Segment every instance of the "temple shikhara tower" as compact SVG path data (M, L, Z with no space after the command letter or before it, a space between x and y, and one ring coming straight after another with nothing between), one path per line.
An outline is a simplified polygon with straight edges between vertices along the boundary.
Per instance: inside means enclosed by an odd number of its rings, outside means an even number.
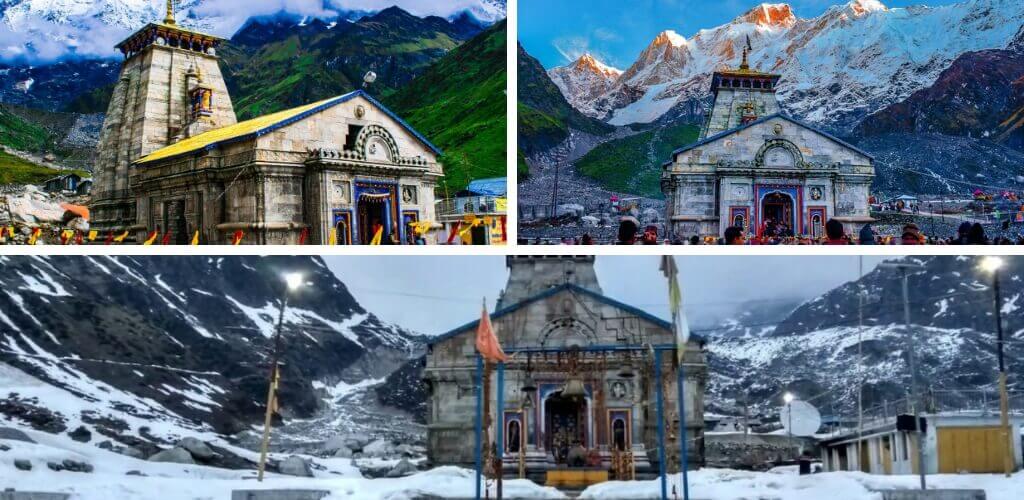
M383 241L410 242L412 228L434 221L434 189L443 173L437 158L442 152L363 89L238 123L219 66L217 48L223 39L179 26L174 19L173 0L168 0L166 19L148 24L117 45L125 58L101 132L92 203L93 227L102 231L129 232L138 240L155 231L173 243L227 243L240 234L242 243L293 244L304 238L307 243L367 244L378 234Z
M683 390L679 392L679 369L671 323L604 295L594 268L595 256L508 256L506 262L511 274L492 317L493 330L509 359L482 383L491 387L483 401L483 413L491 416L490 434L501 449L505 477L526 477L551 486L576 487L605 480L655 477L662 464L669 471L680 470L680 438L689 439L688 466L695 467L704 464L704 399L707 371L702 339L691 335L683 359ZM473 468L477 361L475 344L477 320L435 338L429 346L423 377L430 393L427 408L428 456L432 465L455 464ZM677 411L680 392L685 399L685 418ZM659 463L659 442L664 443L664 463Z
M869 154L827 133L783 114L776 97L776 89L780 76L751 69L748 63L749 43L748 39L739 68L714 72L711 84L714 101L697 142L674 151L670 160L663 165L661 185L666 198L666 217L669 232L673 237L721 236L730 225L741 228L745 234L760 235L768 228L779 235L819 237L823 235L825 222L832 218L843 223L848 233L854 233L871 220L869 212L869 190L874 174L873 159Z

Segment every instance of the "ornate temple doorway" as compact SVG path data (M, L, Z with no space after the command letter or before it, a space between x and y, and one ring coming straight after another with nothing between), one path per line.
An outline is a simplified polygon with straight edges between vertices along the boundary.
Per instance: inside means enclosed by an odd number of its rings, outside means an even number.
M787 225L792 234L796 234L798 231L796 224L794 204L793 198L787 194L779 192L771 192L763 197L761 208L761 224L771 221L776 226L783 224Z
M386 198L380 198L375 195L362 195L358 201L357 208L359 227L360 243L365 245L370 243L379 227L383 227L383 232L381 240L382 244L387 241L389 221L387 215L387 205Z
M545 449L550 450L557 462L564 463L569 449L578 443L588 446L588 426L587 400L583 398L570 398L562 397L560 393L554 393L544 401L545 429L544 438Z

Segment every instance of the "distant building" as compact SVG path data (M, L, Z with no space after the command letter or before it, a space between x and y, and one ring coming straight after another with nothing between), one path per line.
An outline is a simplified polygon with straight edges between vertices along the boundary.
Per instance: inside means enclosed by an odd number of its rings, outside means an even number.
M714 72L711 86L714 102L697 142L674 151L669 161L662 166L661 187L666 197L666 221L670 237L721 236L729 226L738 226L749 234L761 234L764 229L784 227L787 235L821 237L827 220L835 219L843 223L848 234L856 234L864 223L870 222L869 190L874 174L873 159L869 154L823 131L786 115L781 110L775 94L779 76L750 69L746 61L749 48L745 48L740 68Z
M667 469L679 470L679 439L684 435L690 442L689 467L703 465L704 397L707 373L702 339L692 336L684 356L686 413L681 425L677 409L678 391L673 332L668 322L604 295L596 275L593 256L508 256L509 279L491 317L497 335L506 353L518 352L503 368L503 387L493 379L490 406L502 429L507 473L517 474L521 451L529 478L542 481L547 472L565 465L565 449L581 444L599 468L614 470L615 458L630 457L640 478L657 472L658 389L662 390L663 408L661 425L665 430ZM452 464L472 467L474 460L475 371L476 365L475 334L479 321L472 321L430 341L423 378L428 387L427 420L428 457L433 465ZM669 347L656 365L654 346ZM497 411L500 391L503 408ZM662 386L656 383L659 370Z
M456 193L454 197L438 201L436 210L438 221L443 226L442 237L454 243L481 245L505 243L507 233L507 180L503 177L499 178L478 179L471 181L465 190Z
M82 196L89 195L91 192L93 184L93 180L90 178L84 178L79 184L76 190L77 195Z
M70 173L68 174L60 175L47 180L44 184L44 191L49 192L54 192L58 193L65 192L73 192L77 193L83 180L82 176L75 173ZM91 187L91 180L86 180L89 184Z
M380 231L382 243L406 242L411 221L435 221L434 190L443 173L437 159L441 151L387 108L361 90L238 123L215 51L223 39L177 26L169 0L166 20L148 24L117 45L125 57L101 133L96 168L96 185L92 203L93 227L102 231L132 230L138 240L151 231L171 232L171 242L185 244L198 232L202 243L227 243L238 230L243 233L242 243L269 244L295 244L304 234L308 243L326 244L333 233L338 244L369 244Z
M925 472L930 474L987 473L999 473L1004 471L1003 458L1008 447L1012 448L1014 471L1022 468L1021 439L1024 417L1018 414L1011 417L1010 439L1003 441L999 413L983 415L979 414L956 413L952 414L922 414L925 423L924 448ZM866 425L862 437L854 429L820 442L823 465L826 471L859 471L876 474L915 474L919 472L912 416L906 415L901 418L893 417Z

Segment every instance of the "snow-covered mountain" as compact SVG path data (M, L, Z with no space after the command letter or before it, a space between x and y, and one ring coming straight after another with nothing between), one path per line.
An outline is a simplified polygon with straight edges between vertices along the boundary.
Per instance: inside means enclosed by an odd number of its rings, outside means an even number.
M779 95L786 111L809 121L846 127L869 113L906 98L915 91L928 85L963 52L1005 47L1024 22L1024 3L1017 0L969 0L961 3L932 7L888 8L876 0L852 0L847 4L830 7L822 15L807 19L797 18L787 4L761 4L726 24L697 32L688 39L672 31L661 32L603 96L579 110L617 125L654 121L678 104L708 95L710 74L718 69L738 66L748 36L753 50L749 57L751 68L780 74Z
M0 61L47 62L72 56L109 58L116 56L112 46L146 23L164 19L166 0L0 0ZM333 0L252 2L243 0L177 0L176 17L179 25L229 38L250 18L287 13L306 20L316 18L331 22L351 21L376 12L365 7L379 3L342 0ZM484 24L489 24L506 17L506 0L456 0L449 2L411 2L395 0L394 4L420 16L439 16L453 20L467 15Z
M589 53L585 53L572 63L568 65L553 68L547 71L548 75L573 107L592 116L598 113L593 107L594 102L609 90L622 73L619 69L607 65L601 62Z
M281 415L300 420L330 414L336 425L349 425L348 413L336 411L331 404L366 391L421 350L421 336L383 321L361 306L319 257L0 257L0 385L10 389L0 393L0 419L54 433L72 432L81 427L129 446L174 439L187 432L228 435L244 430L262 420L270 353L283 289L282 272L302 272L307 285L290 296L282 333ZM373 412L370 400L361 410Z
M757 321L753 326L727 325L718 331L707 334L710 369L708 407L711 412L739 414L734 400L746 395L755 409L771 414L776 409L783 392L789 390L821 407L823 412L850 415L856 406L859 367L858 338L863 339L865 391L864 395L866 408L905 397L910 379L906 361L908 338L904 331L900 276L889 269L876 269L859 280L850 282L802 304L775 325ZM979 257L933 256L913 259L925 266L920 274L911 275L909 284L913 341L926 390L938 406L981 405L981 389L993 394L996 381L995 331L991 277L979 269ZM1024 356L1024 323L1019 312L1024 304L1024 258L1007 258L1002 278L1004 332L1007 339L1007 359L1018 360ZM860 325L858 293L865 293L863 329ZM1011 391L1021 382L1011 377Z

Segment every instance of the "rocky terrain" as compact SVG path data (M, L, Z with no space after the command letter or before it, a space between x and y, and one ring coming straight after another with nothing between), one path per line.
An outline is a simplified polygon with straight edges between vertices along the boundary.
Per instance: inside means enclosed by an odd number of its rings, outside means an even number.
M1 257L0 364L5 391L0 396L0 418L22 427L62 435L124 454L148 457L166 452L159 460L187 460L183 447L195 462L234 468L250 467L252 462L239 459L258 442L266 395L268 363L283 287L283 272L302 272L306 285L290 296L282 334L282 378L274 451L333 457L342 446L324 447L323 443L353 435L358 443L341 453L350 459L368 458L367 470L389 472L403 456L412 459L422 429L403 416L404 409L384 406L371 389L421 351L422 336L383 321L361 307L319 257L55 257ZM190 436L225 449L214 462L181 443ZM398 450L396 441L408 446Z
M906 356L908 339L903 329L901 283L895 271L880 268L803 304L777 319L760 315L748 322L742 320L707 334L711 378L709 383L708 412L739 415L738 396L749 397L753 414L773 415L787 389L818 406L824 414L855 415L858 373L858 337L863 338L865 393L865 408L904 398L909 383ZM992 312L991 277L980 270L978 257L935 256L909 259L924 266L921 273L912 275L909 284L914 343L925 388L935 403L946 408L980 408L981 390L995 394L995 327ZM1024 258L1007 258L1002 274L1003 314L1007 339L1024 339L1024 326L1017 313L1024 298ZM1024 352L1018 343L1007 343L1007 359L1020 359ZM858 293L865 293L863 329L859 328ZM1011 391L1019 384L1011 379Z

